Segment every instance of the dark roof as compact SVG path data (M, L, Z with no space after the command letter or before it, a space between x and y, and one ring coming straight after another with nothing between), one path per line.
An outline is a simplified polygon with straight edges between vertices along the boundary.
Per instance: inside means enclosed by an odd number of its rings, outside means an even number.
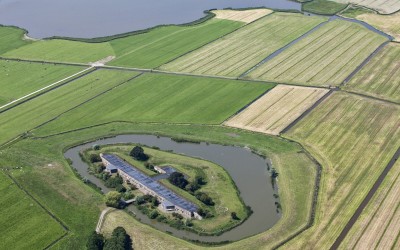
M176 194L171 190L165 187L159 183L127 163L117 156L110 154L103 154L102 157L108 161L108 162L128 175L140 183L156 193L158 195L173 204L191 212L196 212L198 208L196 205L184 199Z

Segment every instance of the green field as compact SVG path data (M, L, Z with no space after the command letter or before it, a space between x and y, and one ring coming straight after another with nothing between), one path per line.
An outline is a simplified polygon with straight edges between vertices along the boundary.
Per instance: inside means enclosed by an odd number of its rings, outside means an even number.
M74 81L38 97L28 102L22 104L5 112L0 115L0 144L4 143L29 130L80 104L93 97L127 80L136 74L132 72L126 72L103 70L99 70L75 81Z
M43 249L66 233L65 232L61 225L48 214L32 199L27 195L0 169L0 204L1 208L0 223L0 240L2 249ZM22 168L16 171L24 171Z
M285 136L300 142L319 160L323 167L322 180L315 226L289 243L289 248L301 249L306 248L311 244L317 249L328 249L344 227L375 181L400 145L400 110L399 106L340 92L336 92L311 112L308 116L293 127Z
M378 54L373 57L371 61L358 72L345 86L346 89L357 92L378 97L396 102L400 102L400 70L399 66L400 58L400 46L395 43L391 43L383 48Z
M271 14L256 21L237 31L201 48L159 68L176 72L184 72L198 74L232 76L238 76L245 72L264 59L273 52L289 43L322 22L327 18L319 17L308 17L301 14L278 13Z
M251 83L247 82L196 77L166 75L158 74L146 74L134 80L117 88L110 92L62 116L49 126L47 132L53 133L98 124L115 121L140 122L192 123L205 124L219 124L269 89L275 85L269 84Z
M113 40L109 42L118 57L109 65L144 68L154 68L166 63L187 52L195 49L232 31L244 25L244 23L225 20L213 19L197 25L189 26L169 26L153 29L146 33Z
M13 50L18 48L24 45L31 43L31 41L25 40L23 40L23 38L25 31L21 29L13 27L1 26L0 27L0 55L10 50Z
M336 86L341 84L376 48L387 40L386 38L366 29L360 25L350 22L340 20L336 20L328 23L286 50L271 60L262 65L250 73L247 77L253 79L258 79L279 82L308 85L326 86L331 85Z
M307 1L302 4L302 10L304 11L322 15L333 15L343 10L347 7L348 3L339 3L334 1L324 0L313 0L311 1Z
M109 43L88 43L65 40L40 40L7 52L1 55L4 57L31 60L41 60L55 62L85 63L94 62L105 58L109 56L115 56L114 51Z
M33 63L9 61L0 60L0 106L44 87L76 73L84 69L83 67L57 65Z

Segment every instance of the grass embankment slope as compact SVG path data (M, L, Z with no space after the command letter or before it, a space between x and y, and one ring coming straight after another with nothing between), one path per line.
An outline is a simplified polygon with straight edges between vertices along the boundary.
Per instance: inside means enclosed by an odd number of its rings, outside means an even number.
M25 40L23 39L25 31L21 29L13 27L0 26L0 38L1 36L0 43L0 55L8 51L16 49L20 47L31 43L33 41Z
M305 1L302 5L302 10L308 12L323 15L333 15L343 10L347 7L348 3L339 3L334 1L324 0L313 0L311 1Z
M76 73L84 69L83 67L57 65L21 62L0 60L0 106L44 87Z
M382 14L391 14L396 12L400 10L400 2L397 0L376 0L372 1L358 0L331 0L336 2L345 4L352 3L357 5L364 6L370 9L374 9L375 10Z
M311 88L283 85L278 85L244 110L224 123L225 125L249 130L277 135L291 123L304 113L309 108L317 101L325 95L328 91L327 89L315 88Z
M43 166L51 162L64 164L61 152L66 146L90 139L112 134L137 133L150 133L191 140L207 141L213 143L219 143L242 146L247 146L271 158L274 166L280 174L278 182L280 199L282 206L282 217L273 228L261 234L224 247L225 248L271 248L305 226L309 219L315 181L316 167L302 151L300 147L280 138L233 129L216 126L151 124L133 124L117 122L107 125L43 139L28 139L18 142L11 148L4 150L2 164L12 164L16 166L24 165L31 166ZM60 190L57 186L69 187L69 180L76 180L71 171L67 168L57 169L66 177L58 182L56 186L47 187L42 181L46 180L45 175L54 176L53 172L44 172L39 168L35 168L35 175L30 174L24 176L29 179L29 183L35 182L37 185L30 185L28 189L35 193L42 193L44 186L49 194L41 195L47 202L51 202L52 206L61 207L68 205L71 211L69 215L60 213L61 217L71 217L78 216L76 220L71 222L75 225L74 233L64 243L86 236L89 229L93 230L97 218L92 220L87 226L83 227L79 221L81 209L86 209L87 213L99 213L99 209L91 204L97 200L94 190L78 200L83 206L70 206L67 196L80 192L86 193L89 188L82 184L74 189L65 188ZM198 248L197 246L187 243L167 234L162 233L133 219L124 221L123 226L128 228L135 224L135 230L132 236L137 245L138 249L149 249L156 238L163 246L168 247L172 241L182 247ZM58 197L56 204L50 199L53 195ZM143 239L149 236L149 232L152 232L149 241ZM41 134L39 130L46 130L42 127L34 133ZM158 234L163 237L157 238Z
M237 77L248 70L278 49L286 45L322 22L327 18L319 17L307 17L301 14L285 13L276 12L260 19L218 40L160 67L164 70L209 75L217 75Z
M400 106L339 92L333 94L290 130L286 136L302 143L321 163L323 167L322 180L315 225L288 244L288 248L293 248L297 249L312 246L317 249L325 249L331 246L359 205L400 145Z
M63 236L65 232L62 226L48 214L31 198L22 190L0 169L0 204L1 208L0 223L1 227L0 232L1 249L44 249L54 241ZM16 172L25 172L24 168L9 172L13 175L20 175Z
M364 94L370 95L400 103L400 44L395 43L391 43L386 46L365 65L344 87L346 89Z
M126 72L103 70L99 70L76 80L71 82L56 89L46 93L34 99L8 110L1 114L0 119L0 130L2 131L0 135L0 144L4 143L31 129L44 123L64 112L107 90L112 88L121 83L126 81L137 74L133 72Z
M172 166L180 172L185 174L190 182L194 181L196 175L203 176L206 183L199 191L207 193L214 201L215 205L211 207L205 205L189 193L173 185L166 180L159 181L182 197L190 201L198 206L211 211L215 217L209 219L197 220L193 220L193 228L201 232L214 233L233 227L247 218L247 214L245 206L242 202L231 178L227 172L221 167L211 162L187 156L171 153L150 148L144 147L145 153L150 156L149 163L155 166ZM112 146L105 146L101 147L100 151L95 151L91 150L86 154L103 152L116 154L134 166L138 168L143 172L150 176L155 174L154 172L145 168L143 162L136 161L129 156L129 152L133 147L133 145L116 145ZM231 212L236 212L240 220L231 220Z
M127 84L122 85L105 94L101 98L97 98L62 116L49 126L47 132L53 133L113 121L182 123L219 124L269 89L275 86L271 84L255 83L198 77L164 75L160 74L145 74Z
M339 85L378 47L388 39L371 31L358 24L341 20L335 20L326 24L314 32L253 71L247 77L253 79L257 79L277 82L319 86Z
M369 249L373 248L378 249L398 249L400 246L399 236L400 238L400 196L398 195L400 191L400 161L397 162L390 171L379 189L363 212L361 216L353 226L350 232L340 246L341 249Z

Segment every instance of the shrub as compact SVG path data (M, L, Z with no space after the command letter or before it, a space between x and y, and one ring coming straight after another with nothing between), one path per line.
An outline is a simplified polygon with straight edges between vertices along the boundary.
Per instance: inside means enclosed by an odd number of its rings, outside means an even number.
M115 191L111 191L107 193L105 197L105 202L107 206L117 208L119 207L120 200L122 196L119 192Z
M207 195L206 193L202 192L197 192L195 195L196 198L205 204L209 206L214 206L215 204L212 199L212 198Z
M173 172L168 178L169 182L174 185L182 189L184 189L188 183L188 182L185 178L183 174L179 172Z
M160 214L155 210L153 210L153 212L152 210L148 216L150 219L154 219L158 217L157 216Z
M108 178L105 183L105 186L109 188L114 188L123 183L123 181L122 177L118 176L113 177L109 178Z
M118 184L116 187L116 191L120 193L124 193L126 190L126 189L122 184Z
M143 148L139 146L136 146L131 150L130 155L131 156L135 159L139 161L147 161L149 159L148 155L145 154Z
M89 159L91 163L101 162L102 161L99 155L97 154L90 154Z
M104 242L105 240L103 235L101 234L96 233L98 232L93 231L89 236L86 246L88 250L102 250L104 246Z

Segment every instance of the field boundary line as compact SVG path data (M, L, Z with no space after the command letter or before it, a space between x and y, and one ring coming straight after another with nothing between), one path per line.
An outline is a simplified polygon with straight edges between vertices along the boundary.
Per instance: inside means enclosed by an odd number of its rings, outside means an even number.
M297 118L282 130L281 130L280 134L286 133L288 131L293 127L301 120L314 110L317 107L334 92L339 90L335 89L331 89L324 95L320 98L310 107L306 110Z
M90 67L82 71L75 74L74 73L74 77L70 76L69 79L66 78L55 83L51 84L52 86L49 85L42 89L34 92L28 95L30 96L26 96L0 107L0 114L25 103L49 92L65 85L72 82L77 80L90 74L97 70L98 69L94 67ZM3 110L1 110L5 107L9 106L14 103L16 104ZM47 91L42 92L50 87L54 87L52 88L51 88ZM27 99L25 98L30 97ZM33 95L36 94L38 95Z
M389 172L397 161L400 156L400 147L399 147L377 179L374 184L365 197L343 229L340 234L336 239L332 246L331 245L330 250L334 250L338 249L343 240L344 240L351 229L361 215L363 211L369 203L372 198L373 198L375 193L378 191L380 186Z
M345 80L338 86L342 86L348 83L359 71L363 69L366 64L370 62L373 57L382 50L385 46L391 42L390 40L383 43L370 54L360 65L358 65L354 71L350 73L350 75L345 78Z
M377 101L383 102L385 103L399 106L400 104L400 103L394 101L383 99L378 97L372 96L365 94L348 90L346 90L340 89L340 91L350 94L359 96L364 98L371 99Z
M88 63L89 64L81 63L65 62L55 61L51 61L28 59L12 58L4 57L0 56L0 60L10 61L23 62L37 63L48 64L60 65L73 66L86 66L84 67L92 66Z
M45 90L63 82L68 80L73 79L77 76L93 69L94 67L92 66L90 67L85 69L74 74L57 81L40 89L39 89L28 94L17 99L6 104L2 106L0 106L0 110L9 106L13 104L23 100Z

